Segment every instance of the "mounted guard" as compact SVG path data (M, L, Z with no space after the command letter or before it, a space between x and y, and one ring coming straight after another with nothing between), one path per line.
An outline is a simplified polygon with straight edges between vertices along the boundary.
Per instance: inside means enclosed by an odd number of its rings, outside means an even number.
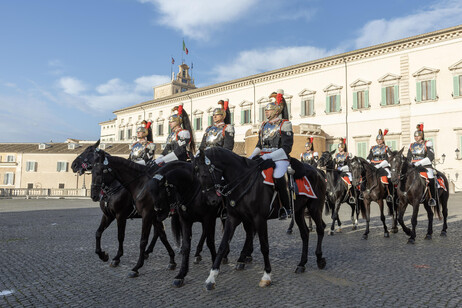
M129 160L130 160L139 164L146 165L150 161L151 161L154 156L155 151L156 147L153 141L152 131L151 127L151 123L144 120L140 123L142 124L137 129L137 142L133 143L131 147L131 151L129 155Z
M410 144L407 156L407 160L415 166L421 166L425 167L427 171L426 174L421 173L421 176L425 177L427 181L427 185L430 191L430 195L429 206L437 206L437 201L435 198L437 189L436 185L435 176L434 177L435 172L432 166L432 162L434 159L434 154L433 145L431 141L425 140L424 133L424 127L423 123L419 123L415 132L414 135L415 142Z
M169 118L169 124L171 132L167 138L165 146L161 156L154 161L158 165L178 160L185 161L188 159L188 151L194 151L195 149L194 137L188 115L181 105L174 107Z
M352 175L346 162L348 158L352 157L351 153L348 153L346 142L346 138L342 138L342 142L338 144L338 153L335 155L334 160L337 169L343 173L342 178L346 185L347 185L349 197L349 202L351 203L355 203L355 197L354 197L351 189Z
M222 147L231 151L233 150L234 146L234 127L231 123L231 115L229 109L229 99L219 100L218 104L222 106L213 110L213 124L206 129L200 146L201 149L204 150L215 146Z
M300 155L300 160L305 163L315 166L317 165L317 161L319 160L319 153L315 151L314 150L313 137L310 137L306 143L305 146L305 152Z
M275 163L275 167L273 173L275 188L278 192L282 206L279 211L279 219L286 219L290 212L290 202L285 174L289 166L289 153L292 151L293 141L292 123L288 120L289 116L286 102L283 96L284 90L278 90L270 94L270 100L265 109L265 114L267 121L263 122L260 129L258 142L255 149L249 158L261 155L262 160L272 159Z

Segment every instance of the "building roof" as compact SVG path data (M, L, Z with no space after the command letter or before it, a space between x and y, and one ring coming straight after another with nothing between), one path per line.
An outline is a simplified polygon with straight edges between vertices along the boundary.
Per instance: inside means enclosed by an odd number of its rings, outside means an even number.
M68 148L69 143L48 143L49 147L48 146L43 149L39 149L40 143L0 143L0 153L24 153L39 154L43 153L52 154L79 154L83 152L90 144L85 144L72 150ZM126 143L115 143L113 144L107 144L105 151L112 155L129 154L129 145Z

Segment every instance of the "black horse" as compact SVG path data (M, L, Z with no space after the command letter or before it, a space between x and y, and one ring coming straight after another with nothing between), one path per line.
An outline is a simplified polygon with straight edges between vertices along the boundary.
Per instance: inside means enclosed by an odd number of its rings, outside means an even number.
M335 153L335 150L331 152L327 151L323 152L318 162L318 166L321 168L325 167L326 171L327 191L325 209L325 214L327 215L331 212L332 222L329 235L334 235L335 223L337 220L338 227L337 231L341 233L341 226L342 224L339 217L339 210L342 203L346 203L350 205L351 209L351 220L353 225L352 229L355 230L358 228L358 222L359 210L363 205L362 201L358 198L355 198L355 202L351 202L349 197L348 188L342 177L342 173L335 168L335 164L331 156ZM357 195L355 187L351 187L355 194ZM354 216L356 211L356 217Z
M127 219L132 218L141 218L135 208L133 198L127 189L121 185L118 181L113 181L110 185L100 192L100 196L95 194L95 202L99 201L103 215L95 235L96 239L96 248L95 253L106 263L110 256L101 248L101 239L103 233L115 219L117 221L118 239L119 244L116 256L112 259L111 266L115 267L119 265L120 259L123 255L123 246ZM175 270L176 264L174 260L175 254L167 239L164 228L163 223L154 219L153 224L154 230L151 242L144 254L146 260L152 252L159 237L166 248L170 258L168 269ZM88 147L74 160L71 166L74 173L82 174L86 171L91 170L97 157L98 151L99 139L95 144ZM154 168L151 168L150 172L154 173Z
M384 237L389 238L389 233L385 222L384 207L383 200L387 198L388 194L387 187L381 181L381 177L388 175L385 170L376 168L366 160L363 157L355 157L348 160L348 164L349 168L352 173L353 181L352 183L355 187L361 184L362 181L365 180L366 189L363 193L363 199L364 205L361 209L362 216L366 219L366 229L362 238L367 239L369 234L370 214L370 205L372 201L378 203L380 210L380 218L383 224L384 230ZM397 218L396 211L394 211L394 202L392 200L386 202L389 210L388 214L393 217L393 224L391 229L395 234L397 231Z
M277 218L279 205L274 203L276 195L273 188L263 183L263 177L261 173L261 162L247 159L225 149L214 147L199 155L195 162L198 174L207 174L212 178L218 192L226 195L229 200L227 207L228 215L222 240L214 263L209 276L206 281L206 287L209 291L215 287L215 282L223 255L229 248L229 243L237 226L243 222L258 234L265 265L263 277L260 282L261 287L268 286L271 282L271 267L269 259L269 250L267 220ZM326 262L322 255L322 243L325 225L322 219L322 210L325 193L325 182L312 167L302 164L297 159L291 159L291 165L297 171L308 178L318 199L312 199L299 194L294 202L294 216L299 229L303 244L301 259L295 273L303 273L307 261L309 232L304 217L305 208L308 208L310 215L315 222L318 238L316 253L318 268L325 268ZM227 184L221 187L222 176ZM241 258L246 254L242 254L238 261L242 262L246 261Z
M432 238L433 230L433 216L436 215L441 219L441 209L443 216L443 228L440 235L445 237L447 233L447 223L448 209L447 205L449 197L449 192L439 187L437 197L439 201L435 207L429 207L428 202L430 197L428 191L426 180L420 174L420 172L426 172L426 168L421 166L415 167L408 162L403 155L403 148L399 151L393 151L388 160L391 167L391 177L393 184L398 185L397 190L399 201L399 205L398 209L399 213L398 220L405 233L410 236L408 243L415 244L417 218L420 204L423 203L424 207L427 212L428 222L427 233L425 237L428 240ZM403 217L408 204L411 204L413 208L412 219L411 217L412 230L407 227L404 223ZM442 173L437 171L435 176L443 179L445 187L449 187L447 177Z

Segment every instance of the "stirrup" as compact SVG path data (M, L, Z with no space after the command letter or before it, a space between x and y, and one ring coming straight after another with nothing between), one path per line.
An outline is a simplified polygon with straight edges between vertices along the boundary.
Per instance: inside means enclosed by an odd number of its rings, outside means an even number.
M386 202L393 202L393 197L391 195L387 195L386 200Z
M434 207L437 205L436 200L434 198L430 198L428 204L429 206Z
M289 210L285 209L287 208L281 207L278 214L279 220L284 220L291 217L291 212L290 208Z
M350 196L348 200L349 203L356 203L356 201L355 197L351 196Z
M358 199L363 200L364 198L363 192L360 192L359 197L358 195Z

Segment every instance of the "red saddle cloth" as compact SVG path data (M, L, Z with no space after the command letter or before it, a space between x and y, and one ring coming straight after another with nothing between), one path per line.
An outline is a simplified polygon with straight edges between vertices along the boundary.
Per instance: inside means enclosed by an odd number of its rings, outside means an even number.
M441 188L447 191L447 188L442 177L437 177L437 180L438 188ZM420 176L425 179L427 184L429 183L428 175L427 172L420 172Z
M317 197L314 192L310 183L306 176L303 177L299 179L295 179L296 184L298 188L298 195L303 195L307 197L317 199ZM264 182L265 184L274 186L273 172L273 168L269 168L262 171L262 174L264 178Z
M388 185L389 184L388 179L388 177L386 176L382 176L381 178L381 182L384 184Z
M351 182L348 176L344 176L343 178L342 176L343 181L345 182L347 186L351 186Z

